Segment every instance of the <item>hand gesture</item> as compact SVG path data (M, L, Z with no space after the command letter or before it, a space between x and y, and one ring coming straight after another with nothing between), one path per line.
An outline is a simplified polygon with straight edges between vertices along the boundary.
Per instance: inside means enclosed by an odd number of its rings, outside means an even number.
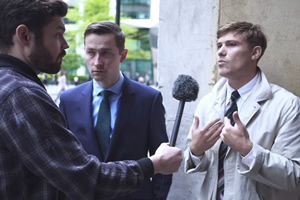
M203 155L204 152L213 146L220 137L220 134L224 125L222 121L218 118L211 122L201 130L199 130L199 119L196 115L194 124L192 130L192 139L191 143L190 148L193 154L197 156Z
M241 122L237 111L233 113L233 118L235 122L235 126L232 126L229 119L225 116L224 122L225 126L223 128L221 133L221 137L224 143L231 147L233 149L239 152L243 156L247 155L251 150L253 146L253 144L251 141L247 130L243 123Z

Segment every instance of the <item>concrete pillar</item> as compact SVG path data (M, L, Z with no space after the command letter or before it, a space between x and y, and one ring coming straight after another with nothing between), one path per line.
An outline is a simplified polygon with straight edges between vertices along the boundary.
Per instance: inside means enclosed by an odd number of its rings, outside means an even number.
M216 32L218 27L219 11L219 0L160 0L160 14L158 34L158 80L159 88L163 95L169 138L172 131L174 122L176 115L179 102L172 97L172 92L173 84L179 74L186 74L192 76L199 83L200 89L198 99L194 102L186 102L176 145L184 151L186 138L193 119L193 115L198 102L203 96L209 92L216 81L217 77L215 51L216 53ZM174 174L173 183L168 198L169 200L197 199L199 184L197 180L197 174L189 175L185 174L182 167Z
M172 97L172 88L175 80L179 74L185 74L190 75L197 80L200 86L200 92L198 98L195 102L186 103L176 146L184 150L186 138L193 119L193 115L198 102L204 95L210 92L217 79L219 78L216 65L216 32L219 26L227 22L236 21L248 21L262 25L268 38L268 47L264 55L259 64L270 81L287 89L299 96L300 94L300 58L298 48L300 45L300 1L296 0L283 1L279 0L247 0L243 1L237 0L160 0L160 14L158 36L158 83L164 99L164 105L166 109L166 114L167 126L169 137L172 132L174 122L179 102ZM193 200L200 196L199 191L199 181L197 180L198 174L187 175L183 171L183 165L176 174L175 172L172 186L168 198L170 200L183 200L181 199Z

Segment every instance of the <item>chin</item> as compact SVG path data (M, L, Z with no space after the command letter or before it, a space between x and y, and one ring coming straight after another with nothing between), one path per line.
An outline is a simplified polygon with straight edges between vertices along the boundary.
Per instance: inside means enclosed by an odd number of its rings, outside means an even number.
M219 68L218 72L220 76L224 76L226 73L225 74L223 70L219 70L221 69Z
M94 78L92 79L95 79L96 81L100 81L104 80L104 76L99 73L94 73L90 75Z
M218 72L220 76L224 77L229 76L227 75L231 72L225 69L227 68L220 68L219 66Z

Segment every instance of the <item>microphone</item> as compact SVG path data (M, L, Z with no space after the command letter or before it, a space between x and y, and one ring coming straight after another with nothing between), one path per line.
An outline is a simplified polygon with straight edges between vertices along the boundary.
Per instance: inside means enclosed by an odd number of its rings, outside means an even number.
M177 79L175 80L174 85L172 90L172 94L174 98L180 101L179 104L173 129L170 141L170 146L174 147L176 142L179 128L184 108L185 102L188 102L196 100L198 95L199 90L199 86L195 79L188 75L179 75Z

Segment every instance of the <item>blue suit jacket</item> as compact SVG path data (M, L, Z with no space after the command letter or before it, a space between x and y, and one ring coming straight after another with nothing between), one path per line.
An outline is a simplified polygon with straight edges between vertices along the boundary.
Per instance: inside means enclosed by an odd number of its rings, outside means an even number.
M61 94L59 107L66 119L69 128L78 138L87 152L87 153L95 155L102 161L106 162L110 161L131 160L137 160L147 156L148 151L152 156L160 144L168 141L165 124L165 110L162 103L162 96L160 92L152 88L131 80L124 75L124 82L122 90L122 95L119 101L117 117L112 135L110 146L106 157L102 158L94 130L92 115L93 110L92 103L92 96L93 86L92 81L87 82L74 88L67 90ZM158 174L153 177L152 180L145 180L143 186L137 191L127 196L117 199L166 199L168 193L172 182L172 175L166 176Z

